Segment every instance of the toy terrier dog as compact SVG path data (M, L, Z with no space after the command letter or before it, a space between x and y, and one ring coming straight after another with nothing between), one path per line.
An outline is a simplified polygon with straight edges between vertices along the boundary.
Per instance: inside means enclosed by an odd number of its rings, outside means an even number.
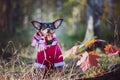
M35 61L34 66L38 69L43 69L47 70L55 68L59 68L62 69L62 68L65 64L65 63L62 56L61 57L62 53L58 42L58 39L55 34L56 28L57 30L60 26L63 20L64 19L59 19L53 22L45 23L37 21L33 21L31 22L33 25L37 30L37 31L34 35L32 39L32 44L30 45L35 46L36 46L37 52L36 60Z

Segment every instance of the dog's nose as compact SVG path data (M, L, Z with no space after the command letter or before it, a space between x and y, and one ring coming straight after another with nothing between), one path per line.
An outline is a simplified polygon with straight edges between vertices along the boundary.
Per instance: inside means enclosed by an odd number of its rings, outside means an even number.
M50 29L47 29L47 32L50 33Z

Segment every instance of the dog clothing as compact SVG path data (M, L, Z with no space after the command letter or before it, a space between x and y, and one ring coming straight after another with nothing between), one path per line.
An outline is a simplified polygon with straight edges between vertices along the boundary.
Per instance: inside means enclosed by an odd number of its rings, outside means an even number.
M58 43L58 40L56 36L54 35L52 35L53 39L52 41L46 40L48 39L43 36L42 35L40 32L36 32L38 33L35 33L32 39L32 44L30 45L35 46L36 46L37 54L36 59L34 65L35 67L40 68L51 67L51 65L54 67L64 66L65 64L65 63L62 56L61 57L62 53L60 47Z

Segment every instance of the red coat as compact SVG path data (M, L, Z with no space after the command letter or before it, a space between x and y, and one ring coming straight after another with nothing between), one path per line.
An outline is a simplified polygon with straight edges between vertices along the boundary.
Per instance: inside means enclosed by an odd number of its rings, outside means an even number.
M62 53L60 47L58 43L58 40L56 36L54 35L53 34L53 38L55 38L55 42L54 40L53 43L51 45L47 45L45 41L45 38L39 33L41 32L37 32L37 34L36 32L32 39L32 44L30 45L35 46L36 46L37 54L36 59L34 64L37 68L38 67L42 68L49 67L52 65L53 67L64 66L65 64L65 63L62 56L61 57ZM41 50L41 48L44 48L44 50Z

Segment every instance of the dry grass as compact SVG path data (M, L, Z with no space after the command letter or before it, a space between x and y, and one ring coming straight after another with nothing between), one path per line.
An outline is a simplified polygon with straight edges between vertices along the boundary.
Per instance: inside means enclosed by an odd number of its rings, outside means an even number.
M13 55L10 59L9 61L7 61L2 59L2 56L0 60L0 80L38 80L38 77L41 77L34 73L34 68L32 64L34 62L35 54L32 53L35 53L32 47L28 46L27 48L22 49L19 51L17 49L15 49L15 47L12 42L12 45L10 45L11 43L9 43L9 46L14 46L11 48L12 50L9 51L12 51ZM92 67L87 71L84 74L80 68L81 68L76 66L77 58L76 56L71 56L65 59L66 65L63 72L61 72L61 76L58 76L58 73L54 72L52 74L50 74L50 76L48 80L74 80L74 79L85 78L85 77L93 77L93 76L98 76L98 75L101 75L104 74L107 71L107 68L109 65L111 65L111 64L119 64L120 63L119 57L118 56L112 56L111 58L110 56L107 56L102 53L102 58L100 59L100 65L97 68L96 67ZM8 48L4 49L4 52L5 52L5 50L7 51ZM42 78L39 79L39 80L43 80ZM42 75L43 76L43 75Z

